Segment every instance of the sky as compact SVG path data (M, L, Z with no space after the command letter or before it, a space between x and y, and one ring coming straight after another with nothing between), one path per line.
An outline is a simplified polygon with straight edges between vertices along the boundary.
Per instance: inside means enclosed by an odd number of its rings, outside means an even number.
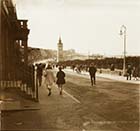
M59 36L61 36L63 44L65 50L70 49L75 49L77 52L87 54L117 55L123 55L123 36L119 36L120 29L122 25L126 25L126 49L127 55L140 55L140 0L14 0L16 4L17 13L18 15L18 19L28 19L28 28L30 29L29 40L29 46L38 47L48 49L57 49L57 45Z

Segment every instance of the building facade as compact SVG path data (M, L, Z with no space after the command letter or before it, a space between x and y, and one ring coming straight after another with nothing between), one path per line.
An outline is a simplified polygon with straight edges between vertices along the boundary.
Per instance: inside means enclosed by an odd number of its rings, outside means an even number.
M16 80L17 78L18 70L22 64L28 64L28 43L27 45L29 30L27 26L27 20L20 20L17 18L16 9L12 1L13 0L0 0L0 81Z
M57 50L57 62L59 62L64 61L63 52L63 44L61 38L62 37L59 37L59 41L57 45L58 49Z

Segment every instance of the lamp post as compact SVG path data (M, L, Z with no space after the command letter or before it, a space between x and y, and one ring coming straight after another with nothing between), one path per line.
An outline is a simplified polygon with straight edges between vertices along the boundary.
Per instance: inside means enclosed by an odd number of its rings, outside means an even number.
M124 46L123 59L123 77L125 75L126 65L126 26L124 25L122 25L120 29L120 35L122 36L123 34L123 42Z

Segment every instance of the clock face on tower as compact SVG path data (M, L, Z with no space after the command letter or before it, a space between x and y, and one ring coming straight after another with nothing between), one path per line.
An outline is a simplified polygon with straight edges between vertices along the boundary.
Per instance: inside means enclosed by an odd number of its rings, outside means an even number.
M62 47L59 47L59 50L62 50Z

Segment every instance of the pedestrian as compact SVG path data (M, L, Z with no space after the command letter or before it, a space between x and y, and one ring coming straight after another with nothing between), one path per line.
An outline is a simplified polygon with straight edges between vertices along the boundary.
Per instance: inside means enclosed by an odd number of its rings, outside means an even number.
M91 81L91 86L93 86L93 84L96 85L96 70L97 72L96 66L92 63L89 68L89 72Z
M42 83L42 77L43 67L41 63L40 64L36 64L37 68L37 80L39 84L40 87Z
M49 91L48 96L50 96L52 92L51 93L52 87L55 81L55 77L51 66L49 63L48 65L44 72L44 79L45 77L44 82L47 87L48 91Z
M62 95L63 88L63 84L65 84L65 73L63 72L61 67L59 67L59 70L56 75L57 79L56 84L57 84L60 91L60 95Z
M127 72L127 81L128 79L131 80L132 73L132 69L131 65L128 65Z
M75 65L72 65L73 73L75 69Z
M133 71L132 75L134 78L134 80L138 80L138 68L134 67L133 66Z

